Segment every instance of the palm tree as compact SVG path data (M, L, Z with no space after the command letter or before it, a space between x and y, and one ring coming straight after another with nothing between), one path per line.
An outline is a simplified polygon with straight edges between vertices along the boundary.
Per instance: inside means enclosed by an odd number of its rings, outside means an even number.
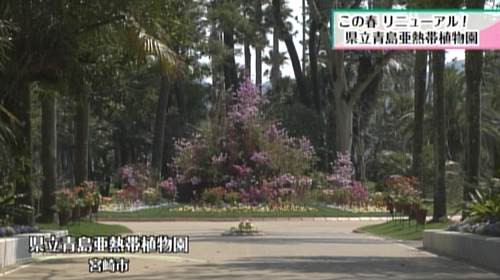
M483 56L483 50L466 50L465 67L466 93L467 138L466 161L466 175L467 173L466 184L464 187L464 200L469 200L470 195L473 191L471 186L478 185L480 173L480 162L481 130L481 86L482 78ZM475 0L477 1L466 0L466 4L467 8L479 8L483 9L485 4L485 0Z
M86 166L88 143L88 106L86 102L88 92L82 92L89 80L85 78L90 65L97 63L104 57L102 45L122 49L126 59L138 62L144 61L147 56L154 55L161 66L166 76L172 74L177 61L175 54L159 37L157 21L162 19L162 7L165 7L165 1L129 2L125 5L119 6L109 2L69 2L65 5L51 4L43 2L22 1L2 1L0 8L8 20L20 27L12 33L11 50L8 54L9 73L0 77L6 80L2 98L4 104L19 120L21 124L14 151L17 165L26 179L16 183L16 192L24 194L23 203L32 204L31 186L28 179L31 174L31 155L30 84L35 81L54 83L62 82L70 85L72 89L79 89L73 93L81 93L79 100L83 101L78 112L78 125L77 142L78 181L86 179ZM33 218L25 217L16 222L20 224L33 223ZM52 190L46 190L46 197L50 197ZM45 207L51 207L50 203L44 203Z
M8 21L4 20L0 20L0 72L4 71L5 70L5 66L8 60L8 51L11 47L11 43L8 38L9 38L9 34L12 30L12 26Z
M445 183L446 161L446 113L445 108L444 85L445 50L440 50L438 51L433 51L432 60L432 64L434 76L434 86L433 90L434 98L434 116L433 114L435 128L434 135L434 154L435 170L434 193L434 205L433 220L436 221L446 217L447 210L446 207L446 187Z
M414 88L415 93L414 96L414 121L413 144L413 151L412 172L415 177L422 181L423 168L422 151L424 140L424 127L425 105L426 94L425 90L426 86L427 68L427 51L423 50L418 50L415 57L414 80L415 85Z

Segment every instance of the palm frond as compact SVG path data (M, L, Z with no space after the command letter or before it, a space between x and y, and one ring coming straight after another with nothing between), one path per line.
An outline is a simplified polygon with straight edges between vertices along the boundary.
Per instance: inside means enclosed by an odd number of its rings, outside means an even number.
M8 142L8 140L11 140L15 138L13 133L12 131L6 123L4 118L0 118L0 143L4 144ZM0 104L0 116L2 112L7 118L15 122L19 123L19 122L16 117Z
M496 140L496 141L500 141L500 130L498 127L498 126L486 121L481 121L482 131L485 135L490 137Z
M174 76L180 71L177 71L182 63L177 54L166 44L159 39L148 33L136 22L131 22L126 25L125 36L126 42L123 42L126 47L125 52L129 55L136 58L138 60L143 60L149 56L155 57L159 62L164 74L170 77Z
M414 116L414 112L412 109L411 111L404 113L399 119L399 121L405 121L403 120L408 119L413 120Z
M149 54L158 57L163 70L169 74L173 74L176 69L176 67L180 62L180 61L175 52L169 48L169 47L158 40L147 34L141 30L138 37L139 41L142 42L145 51Z
M9 34L11 31L13 27L8 21L4 20L0 20L0 71L4 71L5 69L6 64L9 58L8 57L8 51L11 47L12 45L8 38L10 37Z

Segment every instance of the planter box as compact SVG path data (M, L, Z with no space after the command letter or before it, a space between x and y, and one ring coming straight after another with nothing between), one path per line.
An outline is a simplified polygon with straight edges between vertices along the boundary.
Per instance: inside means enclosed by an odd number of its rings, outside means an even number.
M55 235L57 237L62 237L68 235L68 230L57 230L55 231L44 231L37 233L32 233L15 235L10 237L0 238L0 268L10 265L23 262L29 261L35 254L29 253L29 236L43 236L48 239L51 235Z
M438 230L425 230L423 234L423 248L448 256L469 261L474 264L498 271L500 270L499 262L500 258L500 237L491 237L468 233Z

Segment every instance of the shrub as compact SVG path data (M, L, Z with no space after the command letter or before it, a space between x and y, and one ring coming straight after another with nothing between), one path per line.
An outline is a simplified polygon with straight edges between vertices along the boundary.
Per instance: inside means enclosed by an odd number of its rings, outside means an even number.
M313 201L324 203L330 203L330 198L328 194L324 191L320 189L313 189L309 194L309 199L311 199Z
M328 187L329 184L325 177L327 177L325 173L319 171L315 171L310 174L310 175L312 182L312 183L311 187L314 188L320 189Z
M100 190L98 182L92 181L83 181L81 186L77 186L73 187L73 191L75 199L75 205L86 206L92 206L100 204L101 197Z
M304 137L293 137L289 135L286 129L280 128L278 124L265 119L259 108L268 101L250 81L244 81L234 94L234 101L229 107L226 119L215 117L199 125L189 139L176 139L175 144L176 152L171 166L176 172L176 180L179 184L206 185L210 186L225 185L230 190L239 192L243 201L253 202L271 200L280 193L282 188L290 188L294 186L275 186L266 182L272 181L281 176L290 176L297 177L306 174L311 171L317 159L315 152L309 140ZM299 191L300 196L304 193L305 187L300 185ZM229 104L218 104L223 107ZM268 195L272 197L263 197Z
M23 196L18 194L14 194L14 184L5 184L0 186L0 225L10 225L12 221L13 217L31 214L35 210L30 205L16 203L16 200Z
M488 195L484 195L480 192L476 190L476 194L471 196L472 202L468 208L469 208L471 218L475 219L481 222L493 223L500 222L500 194L493 193Z
M40 230L37 226L33 226L19 225L12 225L13 228L16 233L17 234L32 233L39 232Z
M172 201L176 199L177 197L177 188L174 181L170 176L169 178L160 182L160 186L164 194L167 199Z
M347 190L351 193L351 197L354 201L361 202L362 202L366 200L368 196L368 192L366 187L359 182L357 181L353 181L351 186L346 187Z
M225 194L225 189L222 187L218 187L216 188L205 189L201 196L201 200L205 203L211 205L220 205L222 202L224 198Z
M348 204L352 202L363 202L367 200L368 196L368 190L362 183L354 180L352 178L354 174L354 169L348 153L337 153L337 157L334 163L331 163L333 172L325 178L330 184L327 193L331 195L331 201L337 204L343 205L344 204Z
M334 189L330 195L330 201L338 205L344 205L349 203L353 200L353 196L351 192L347 189L343 188L337 188L339 189Z
M136 164L132 165L126 165L120 168L120 173L122 182L122 186L129 187L134 187L137 191L139 197L141 196L143 191L150 187L156 186L158 184L158 180L151 175L152 174L146 165L142 164Z
M15 229L9 226L5 226L7 227L0 227L0 237L11 236L17 233L15 232L17 231L13 230Z
M383 204L385 199L385 197L383 193L381 192L376 192L372 194L371 193L370 198L374 204L379 205Z
M304 200L309 192L312 185L312 180L310 177L306 176L301 176L292 184L294 197L299 200Z
M251 203L255 204L260 203L267 203L273 200L274 200L277 195L277 193L270 187L266 185L262 186L263 187L252 186L248 188L240 188L239 190L239 194L240 192L242 198L241 201L245 203Z
M72 210L75 205L75 201L76 197L74 192L68 188L63 188L55 192L55 204L53 208L57 211L60 212L68 212L72 211Z
M230 191L231 192L226 192L224 199L225 202L228 203L232 204L236 204L240 201L241 197L241 196L238 192Z
M12 226L0 227L0 237L11 236L16 234L35 233L40 231L38 227L34 226L14 225Z
M139 198L139 193L137 189L134 187L130 186L120 190L116 191L113 196L113 200L117 202L118 203L122 203L126 205L138 200Z
M417 203L420 199L421 193L414 188L419 183L415 177L410 177L395 175L384 178L384 182L386 187L385 190L387 198L400 203L411 203L409 204Z
M448 227L447 230L454 231L466 232L485 235L494 236L500 237L500 222L492 223L483 223L475 221L469 219L455 224Z
M161 194L157 189L153 188L149 188L145 190L142 195L142 201L147 205L156 205L162 202L162 198Z

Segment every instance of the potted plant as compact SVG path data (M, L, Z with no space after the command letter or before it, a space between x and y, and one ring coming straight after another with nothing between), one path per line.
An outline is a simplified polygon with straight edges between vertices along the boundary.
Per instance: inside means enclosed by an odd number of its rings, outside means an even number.
M89 215L92 209L92 208L94 201L92 194L88 191L83 191L82 200L81 217L85 217Z
M403 215L407 216L411 214L411 206L412 208L411 201L411 197L407 195L402 195L400 198L401 208L401 212L402 210Z
M80 198L76 197L75 199L74 206L72 212L72 217L75 219L79 218L81 214L81 209L83 205L83 200Z
M403 206L401 205L403 205L401 201L401 198L400 197L396 197L394 200L394 205L395 211L400 213L401 211L402 213Z
M419 224L424 225L426 222L427 213L427 209L419 208L415 210L416 220L417 224Z
M63 188L55 192L55 201L54 210L58 211L59 220L59 224L62 228L62 226L67 226L72 211L75 204L75 198L74 194L71 190L67 188Z
M394 199L392 195L392 194L388 193L384 198L385 203L386 201L386 207L387 211L391 213L391 215L394 211Z
M101 196L99 192L100 191L93 189L95 190L91 191L92 201L92 213L97 213L100 205Z
M426 221L427 213L427 209L422 208L421 205L421 199L422 198L418 197L415 199L414 206L415 217L417 224L424 225L425 225Z

